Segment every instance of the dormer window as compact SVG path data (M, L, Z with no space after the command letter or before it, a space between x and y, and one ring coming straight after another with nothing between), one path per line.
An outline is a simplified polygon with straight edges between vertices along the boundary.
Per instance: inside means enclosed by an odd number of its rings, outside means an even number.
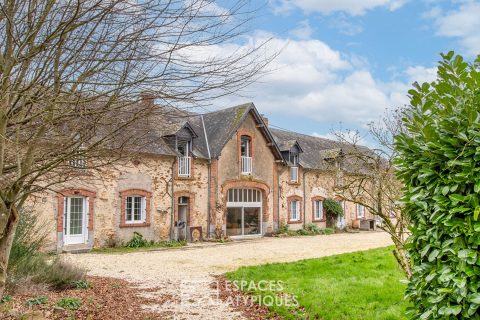
M178 158L178 176L183 177L190 177L191 173L191 141L189 140L181 140L177 142L177 151L179 155Z
M298 165L299 155L290 153L289 155L290 169L289 167L290 173L290 182L293 183L298 183Z
M252 173L252 144L251 137L246 135L242 135L241 138L240 150L241 156L241 173L245 175L251 175Z
M184 157L188 157L190 154L191 145L191 141L178 141L177 147L177 151L180 155Z

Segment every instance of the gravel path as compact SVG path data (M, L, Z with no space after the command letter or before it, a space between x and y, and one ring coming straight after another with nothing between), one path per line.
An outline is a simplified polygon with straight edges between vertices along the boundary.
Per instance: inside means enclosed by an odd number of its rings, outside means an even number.
M234 270L241 266L264 264L268 262L284 262L325 256L391 245L391 241L385 232L362 232L355 233L337 234L326 236L275 238L260 238L252 240L222 244L215 244L193 245L182 249L118 254L86 254L68 255L68 259L87 268L89 275L116 277L137 283L143 287L158 287L160 291L147 294L156 295L171 296L170 302L160 305L148 306L162 313L164 318L177 319L242 319L242 316L214 297L216 293L209 285L213 280L212 275L220 274Z

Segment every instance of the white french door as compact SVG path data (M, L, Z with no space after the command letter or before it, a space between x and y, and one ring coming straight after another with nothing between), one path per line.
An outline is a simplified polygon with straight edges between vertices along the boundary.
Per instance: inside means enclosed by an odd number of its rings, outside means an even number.
M64 245L77 244L82 244L87 242L88 236L87 232L88 202L88 198L84 197L65 197L64 224Z

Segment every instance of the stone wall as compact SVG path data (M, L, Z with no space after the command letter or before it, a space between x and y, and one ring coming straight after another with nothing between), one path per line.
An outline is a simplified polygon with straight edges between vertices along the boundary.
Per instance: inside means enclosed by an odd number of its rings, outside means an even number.
M134 231L141 233L146 239L155 241L169 239L172 214L175 222L176 214L176 209L172 211L172 167L175 161L174 157L167 157L143 155L132 162L103 169L98 174L102 179L87 175L81 175L77 180L61 186L56 186L55 191L49 191L32 198L29 204L39 214L41 219L51 231L48 236L52 247L61 248L63 235L62 224L58 227L63 209L62 193L66 190L70 191L82 189L92 193L96 196L88 201L94 203L90 215L93 219L93 228L89 232L90 245L97 247L106 245L110 239L118 243L126 242L131 239ZM175 195L174 202L181 196L192 196L189 208L189 227L202 227L202 234L206 236L207 220L207 195L208 161L199 159L195 159L193 163L193 177L186 179L175 178L173 191ZM148 205L149 209L147 223L140 226L127 226L121 223L122 208L121 193L132 189L141 190L151 194Z
M220 227L225 233L226 225L226 205L228 188L256 188L261 190L264 198L262 211L263 217L263 233L268 233L273 231L274 186L276 178L274 175L276 168L275 158L271 146L268 146L267 141L262 133L259 129L253 117L249 114L237 131L226 144L218 160L218 177L217 175L218 187L216 191L215 221L217 230ZM240 136L245 135L250 136L252 143L252 175L242 175L241 172Z

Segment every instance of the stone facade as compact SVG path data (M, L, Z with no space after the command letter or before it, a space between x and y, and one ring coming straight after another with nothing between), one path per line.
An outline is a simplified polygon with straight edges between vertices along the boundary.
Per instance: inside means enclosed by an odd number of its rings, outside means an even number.
M253 105L234 110L236 127L223 137L214 137L214 131L200 130L193 125L197 132L193 144L189 175L179 175L179 156L173 155L145 153L138 154L135 159L120 165L103 168L96 179L87 170L75 180L33 197L30 202L31 208L40 215L41 219L49 228L52 247L62 251L73 242L89 248L122 244L130 240L135 232L142 234L146 239L156 241L177 238L182 231L187 240L201 238L209 238L227 235L227 206L230 190L256 190L261 195L252 201L257 202L261 218L258 223L250 221L247 225L248 203L242 205L247 208L235 219L243 221L241 230L258 236L274 232L281 225L288 224L294 230L313 222L322 228L326 227L326 219L316 219L314 215L314 201L336 197L333 191L335 177L323 170L302 167L301 154L297 182L290 181L290 165L283 158L275 141ZM81 236L72 237L76 229L68 229L75 217L75 208L70 201L75 198L81 199L85 216L83 221L84 231ZM242 136L250 140L251 174L242 173ZM345 225L358 226L357 205L345 201ZM293 199L299 201L300 218L297 222L290 219L290 203ZM253 193L245 191L243 202L250 201ZM209 146L209 138L223 143L215 149L213 141ZM183 229L175 228L181 219L187 226ZM198 141L204 132L204 148ZM208 158L198 150L209 153ZM364 219L371 218L366 211ZM173 141L170 134L167 141ZM69 213L64 212L68 206ZM193 229L197 235L192 236Z

